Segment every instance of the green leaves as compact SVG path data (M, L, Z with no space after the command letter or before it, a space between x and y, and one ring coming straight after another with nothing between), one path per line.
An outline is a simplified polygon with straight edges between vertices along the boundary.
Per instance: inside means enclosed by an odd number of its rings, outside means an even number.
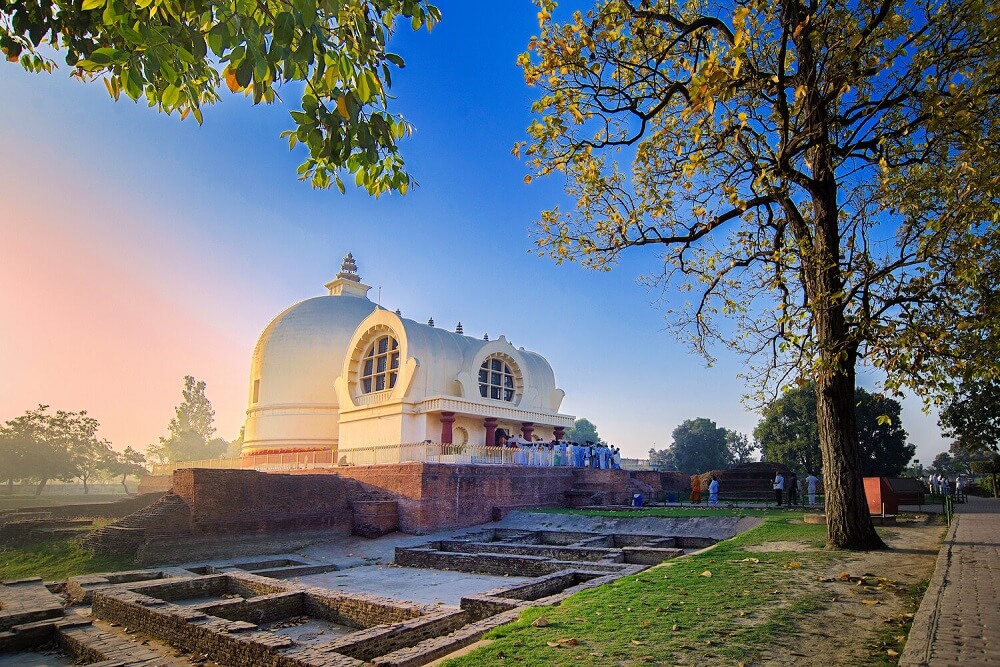
M85 80L101 79L115 100L123 92L134 101L142 98L161 111L202 119L202 108L219 100L219 87L250 96L255 104L277 101L279 84L301 81L308 92L301 111L292 112L293 128L283 134L293 149L302 144L309 153L298 173L316 187L344 186L336 171L346 170L371 194L405 193L412 183L395 143L408 134L408 125L388 109L392 67L404 68L403 57L386 51L386 45L401 20L415 29L434 27L441 13L425 0L340 0L331 4L314 0L211 0L193 4L162 0L84 0L82 7L73 0L53 0L53 12L19 12L11 3L0 10L0 48L8 60L17 61L28 71L49 71L53 65L44 51L34 51L45 38L49 46L66 51L66 61L74 68L73 76Z

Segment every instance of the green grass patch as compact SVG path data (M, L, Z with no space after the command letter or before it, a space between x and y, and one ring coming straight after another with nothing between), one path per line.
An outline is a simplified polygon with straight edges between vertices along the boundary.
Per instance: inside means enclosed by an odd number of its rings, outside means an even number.
M821 548L826 542L826 526L789 522L790 516L773 513L758 527L699 554L672 561L601 587L579 593L556 607L527 609L517 622L490 632L493 643L447 663L450 667L504 664L545 665L628 665L652 662L666 664L736 663L753 661L762 651L793 629L796 619L815 610L823 603L819 596L805 594L798 585L839 555ZM757 552L749 548L765 542L788 542L785 551ZM530 623L545 615L548 625L534 628ZM710 510L713 517L725 510Z
M542 508L531 510L531 512L557 514L570 514L588 516L623 518L646 517L657 517L678 518L734 516L739 517L784 517L801 516L809 511L803 508L788 509L784 508L717 507L713 508L693 506L691 507L650 507L632 510L604 510L564 508Z
M923 598L929 582L923 581L908 588L903 594L906 600L906 612L892 617L882 626L874 643L869 648L869 659L866 664L878 667L886 667L898 665L899 658L902 653L912 625L913 618Z
M0 580L7 580L34 577L41 577L44 581L61 580L75 575L135 568L131 560L96 556L82 548L74 538L56 538L18 547L9 547L0 549ZM94 520L94 530L115 520L114 519L98 518Z
M32 494L18 494L12 495L0 494L0 510L8 510L30 508L39 508L69 505L113 502L130 498L124 494L43 494L39 497Z

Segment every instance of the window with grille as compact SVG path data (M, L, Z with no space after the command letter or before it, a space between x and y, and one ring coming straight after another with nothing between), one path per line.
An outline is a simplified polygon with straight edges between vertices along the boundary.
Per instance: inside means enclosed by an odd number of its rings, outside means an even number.
M398 342L392 335L381 335L375 339L368 349L361 362L360 385L363 395L392 389L395 385L398 374L399 364L399 357Z
M513 402L516 390L516 377L510 365L502 358L498 356L491 356L486 359L481 366L479 373L479 384L481 397Z

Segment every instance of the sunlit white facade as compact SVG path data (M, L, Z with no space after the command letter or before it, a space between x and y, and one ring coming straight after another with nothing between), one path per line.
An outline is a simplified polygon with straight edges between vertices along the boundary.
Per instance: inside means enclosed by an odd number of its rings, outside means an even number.
M556 387L553 369L541 355L513 347L504 337L490 342L413 321L379 307L367 298L370 287L361 283L352 255L348 255L338 277L326 285L328 295L305 300L280 313L264 330L253 353L243 453L330 448L334 450L425 441L459 444L493 444L499 429L531 439L559 437L573 422L573 416L558 413L565 393Z

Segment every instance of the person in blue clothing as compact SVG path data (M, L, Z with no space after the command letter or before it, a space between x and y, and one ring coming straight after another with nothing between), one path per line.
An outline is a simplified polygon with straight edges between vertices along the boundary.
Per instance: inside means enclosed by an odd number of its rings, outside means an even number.
M709 505L717 505L719 498L719 483L717 477L714 475L712 475L711 480L709 487Z

